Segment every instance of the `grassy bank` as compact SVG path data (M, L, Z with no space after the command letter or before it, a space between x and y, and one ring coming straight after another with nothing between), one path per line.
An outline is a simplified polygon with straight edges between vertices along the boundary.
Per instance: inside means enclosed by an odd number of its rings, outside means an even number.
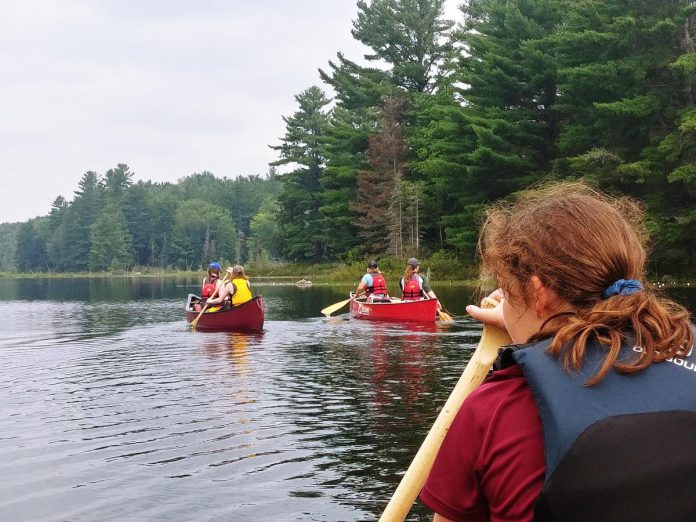
M345 263L328 263L308 264L275 262L271 263L248 263L245 268L248 275L253 279L283 279L293 282L304 278L318 284L343 283L357 284L366 270L368 258ZM194 270L183 270L154 267L137 267L131 270L122 271L88 272L71 272L67 273L53 272L22 273L0 272L0 278L104 278L127 277L202 277L205 273L204 269ZM427 258L421 258L421 272L425 274L429 272L432 283L446 282L450 284L473 285L478 284L478 274L476 269L465 263L453 254L445 252L438 252ZM385 257L378 260L380 269L389 283L394 284L401 278L407 260L390 257ZM669 275L651 275L647 279L657 287L687 287L696 286L696 277L676 277ZM223 267L233 264L222 261Z
M247 274L254 279L265 278L294 279L299 280L304 278L316 283L328 282L357 283L364 273L369 259L344 263L326 263L310 264L288 263L250 263L245 266ZM116 277L203 277L204 269L190 271L155 267L137 267L127 271L83 272L71 272L65 273L53 272L18 273L0 272L0 277L19 278L93 278ZM421 271L427 274L429 269L432 281L465 282L470 283L476 280L476 271L455 256L447 253L437 253L429 258L421 258ZM396 281L403 273L407 261L391 257L379 258L379 266L388 281ZM222 262L223 267L232 263Z

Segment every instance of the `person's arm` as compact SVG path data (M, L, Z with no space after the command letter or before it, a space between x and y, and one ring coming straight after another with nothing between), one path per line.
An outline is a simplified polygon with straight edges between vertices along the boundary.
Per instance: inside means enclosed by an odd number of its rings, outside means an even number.
M430 299L437 299L436 295L432 289L429 284L429 280L425 276L421 276L422 278L422 290L426 297ZM437 310L441 310L442 307L438 299L437 304Z
M218 281L218 289L216 297L213 299L208 299L208 303L210 306L222 303L229 293L231 296L229 286L231 283L227 283L223 284L222 281Z
M356 297L357 296L365 292L366 289L370 286L372 282L372 278L369 274L365 274L362 278L355 292Z
M438 311L442 309L442 305L441 304L437 298L436 294L431 290L429 290L426 294L430 299L434 299L437 300L437 309Z

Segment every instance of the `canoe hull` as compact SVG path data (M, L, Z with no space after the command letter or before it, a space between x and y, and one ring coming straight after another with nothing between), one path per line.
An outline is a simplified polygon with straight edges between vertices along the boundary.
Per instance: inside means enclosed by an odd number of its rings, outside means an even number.
M433 299L410 301L401 301L389 303L368 303L364 299L351 301L350 306L350 310L352 317L359 319L381 321L433 323L436 321L437 307L437 300Z
M256 296L247 302L227 310L222 310L214 312L206 312L202 314L196 325L195 329L201 331L223 331L227 332L248 331L259 331L263 329L266 305L263 296ZM200 313L187 308L186 314L187 324L193 322ZM189 303L192 297L189 296Z

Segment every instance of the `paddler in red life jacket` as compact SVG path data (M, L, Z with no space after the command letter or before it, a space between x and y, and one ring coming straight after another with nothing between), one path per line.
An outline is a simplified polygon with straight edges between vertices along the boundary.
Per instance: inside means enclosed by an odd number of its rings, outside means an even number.
M356 296L360 296L361 293L368 297L369 302L379 302L390 301L388 293L386 281L378 267L378 264L376 260L372 260L368 262L367 272L362 278L355 292Z
M427 278L419 274L420 262L415 258L408 258L407 265L403 277L400 281L400 286L402 290L402 300L417 300L424 298L437 299L436 294L432 291ZM437 310L441 310L441 305L438 300L437 305Z
M207 271L207 276L202 280L201 296L201 300L194 305L194 310L198 312L202 310L204 305L208 302L213 294L218 295L222 289L216 293L217 288L221 283L219 276L220 275L221 265L214 261L209 264ZM209 309L213 306L209 305Z

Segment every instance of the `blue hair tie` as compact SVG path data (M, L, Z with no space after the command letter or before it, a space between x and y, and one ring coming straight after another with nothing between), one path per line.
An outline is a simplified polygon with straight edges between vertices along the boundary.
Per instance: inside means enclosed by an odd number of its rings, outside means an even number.
M638 280L628 279L630 280L623 279L619 279L603 291L602 296L603 299L618 295L629 295L642 290L644 288Z

